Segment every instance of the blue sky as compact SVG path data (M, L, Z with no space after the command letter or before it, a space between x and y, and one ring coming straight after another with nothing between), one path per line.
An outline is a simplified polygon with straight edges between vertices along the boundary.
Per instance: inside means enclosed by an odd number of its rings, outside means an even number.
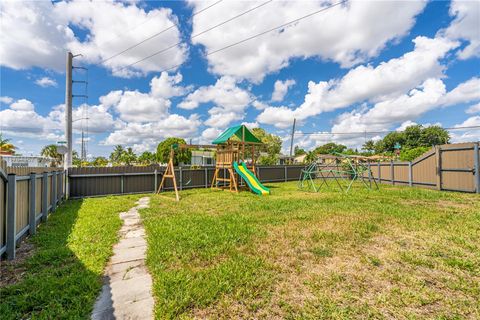
M2 2L0 123L3 133L17 145L19 154L37 154L44 145L63 140L63 105L65 97L65 51L83 55L75 59L74 65L88 67L88 99L74 98L74 118L81 119L83 114L88 114L89 139L88 152L91 156L108 155L116 144L131 146L138 152L152 149L167 136L179 136L197 143L208 143L227 127L241 123L254 127L259 126L282 137L287 153L293 117L298 121L295 144L308 149L332 141L358 148L365 140L365 135L354 132L380 132L400 129L411 123L448 126L480 126L480 1L413 1L399 2L377 1L349 1L291 25L211 55L206 54L335 3L321 1L273 1L198 37L192 36L265 2L264 1L176 1L100 2L72 1ZM480 133L479 129L450 131L454 142L478 141ZM79 120L75 122L74 149L80 150L78 142L82 127L86 130L87 120ZM169 30L114 58L108 58L173 25ZM180 44L139 64L130 64L176 43ZM74 79L86 80L86 72L75 70ZM74 94L84 94L84 85L74 84ZM383 134L371 133L366 138L380 139ZM173 70L163 71L175 65L180 65ZM196 15L191 14L212 6Z

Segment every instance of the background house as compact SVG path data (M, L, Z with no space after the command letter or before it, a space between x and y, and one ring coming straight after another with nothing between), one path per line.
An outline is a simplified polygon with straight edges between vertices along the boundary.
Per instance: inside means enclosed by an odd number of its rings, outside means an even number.
M49 167L52 160L51 158L39 156L26 156L6 155L2 155L1 157L7 164L7 166L12 167Z

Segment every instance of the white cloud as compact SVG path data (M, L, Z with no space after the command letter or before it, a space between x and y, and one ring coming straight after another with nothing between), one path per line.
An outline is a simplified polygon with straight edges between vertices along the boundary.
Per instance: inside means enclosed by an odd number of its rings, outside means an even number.
M202 103L212 102L217 105L231 109L243 109L252 99L248 91L244 90L237 86L235 79L231 77L223 77L218 79L214 85L201 87L188 95L183 102L178 105L179 108L188 109L188 110L197 108Z
M172 13L171 9L159 8L146 11L142 8L140 3L125 3L110 1L90 1L74 0L58 2L54 4L50 1L1 1L0 6L2 31L0 35L0 49L1 65L16 69L24 69L36 66L63 72L65 61L65 50L70 50L75 53L82 53L82 57L75 58L92 63L100 63L118 76L131 76L165 69L184 62L187 54L186 45L182 44L131 67L125 67L163 48L168 44L180 43L180 32L176 26L144 43L108 61L104 60L177 23L177 19ZM81 29L82 33L76 35L69 25Z
M178 85L182 80L183 78L180 73L174 74L176 75L169 76L167 72L162 72L160 76L152 78L151 83L150 81L151 91L152 95L156 97L161 97L167 99L172 97L181 96L186 94L190 88L186 88Z
M65 54L66 44L74 39L73 31L67 25L68 22L65 16L58 14L50 1L2 1L0 4L0 19L2 32L0 32L0 55L1 59L0 64L15 69L26 69L35 66L61 71L64 67L65 63Z
M137 151L153 150L160 141L166 137L173 137L192 138L197 136L197 130L201 123L198 115L194 114L187 117L176 114L171 114L169 109L171 105L169 98L185 94L190 89L181 86L182 76L178 74L170 76L166 73L162 73L159 77L154 77L150 82L150 92L145 93L138 91L113 91L100 98L101 106L105 110L109 108L115 110L118 114L118 119L114 123L115 128L102 143L105 145L114 145L119 144L132 146Z
M270 106L265 103L257 100L256 100L252 102L252 106L256 109L259 110L263 110Z
M480 113L480 103L477 103L477 104L470 106L466 111L466 113L470 114L479 113Z
M178 84L182 81L182 75L178 73L175 75L170 76L165 71L158 77L153 77L150 83L150 92L144 93L137 90L133 91L124 91L118 90L112 91L99 98L104 108L112 107L115 111L119 113L119 118L124 121L142 123L164 120L168 116L171 103L170 98L177 96L184 95L189 89Z
M13 102L13 98L6 96L1 96L0 98L0 102L6 104L11 104Z
M61 2L55 5L57 13L68 18L71 24L88 31L88 37L83 41L76 39L68 44L69 48L74 52L81 52L85 60L91 63L100 63L118 76L130 76L134 74L159 71L185 62L187 50L184 44L179 45L163 53L152 57L131 67L125 67L170 45L180 42L180 32L177 27L177 19L169 8L156 8L147 12L142 8L140 3L129 3L128 5L111 1L87 2L80 0L75 0L68 2ZM105 60L122 51L170 27L173 27L165 32L118 56L106 61Z
M480 2L475 0L453 0L450 5L450 9L449 11L450 15L455 17L447 29L440 32L453 39L462 39L467 41L469 43L462 50L458 52L458 57L461 59L467 59L473 57L480 57Z
M28 100L24 99L21 99L11 104L10 107L12 110L19 111L34 111L34 106L32 102Z
M389 129L392 125L415 119L427 112L436 108L445 107L460 103L470 102L474 100L480 100L480 91L473 92L466 90L476 83L480 83L480 78L473 78L460 84L451 91L446 92L445 86L440 79L428 79L422 85L417 88L412 90L407 94L379 102L369 109L366 108L342 114L337 118L332 128L332 132L348 132L377 131ZM464 93L463 97L460 93Z
M258 122L242 122L242 125L244 125L250 129L257 128L261 127L260 126Z
M40 86L43 87L57 87L58 84L57 83L55 80L48 77L43 77L41 78L36 80L35 83Z
M443 105L448 106L464 102L471 102L480 99L480 77L474 77L469 80L462 83L456 87L445 96L442 102Z
M257 82L261 81L266 74L274 72L286 67L292 58L301 58L318 57L340 63L342 67L349 67L378 55L388 42L396 41L408 33L415 22L415 18L425 7L425 1L350 1L343 5L335 7L274 32L267 33L258 38L229 49L207 56L210 69L215 74L232 76ZM193 38L191 43L205 46L206 52L210 52L318 10L334 2L316 1L302 1L300 6L296 1L274 1L254 11L211 31L206 35ZM262 2L244 1L228 1L211 8L207 14L198 15L193 18L193 35L260 4ZM204 5L202 1L189 1L196 8Z
M109 113L109 107L102 104L96 105L88 105L84 104L78 107L72 109L73 129L74 133L79 133L83 130L91 134L106 133L122 125L122 121L115 119L111 113ZM62 104L52 108L52 110L48 116L51 120L57 123L59 128L63 129L65 125L65 108L64 104Z
M458 43L444 38L438 38L432 39L424 37L418 37L413 40L415 47L413 51L405 53L402 57L380 63L376 68L370 65L362 65L352 69L342 78L317 83L310 81L308 85L308 92L301 106L296 109L291 109L287 107L268 107L258 116L257 120L262 123L275 125L280 128L287 127L294 119L304 120L311 116L317 115L323 112L331 111L365 101L375 102L385 100L406 92L419 85L428 79L442 77L444 68L439 62L449 51L458 46Z
M271 100L274 101L282 101L284 98L289 88L296 84L295 80L291 79L288 79L284 81L278 80L274 83L274 91L273 91Z
M2 122L2 129L9 134L16 136L20 136L44 139L48 139L48 137L54 130L59 128L57 123L56 123L49 118L40 115L35 111L33 103L30 101L25 99L21 99L14 102L6 109L0 111L0 118Z
M401 125L395 130L399 132L406 130L405 129L410 126L417 125L417 123L413 121L409 120L402 122Z
M119 112L121 120L136 122L144 122L157 121L163 119L167 114L171 103L168 99L154 97L147 93L142 93L138 91L124 91L120 101L115 106L115 111Z
M470 129L456 130L451 132L451 141L455 143L468 142L475 142L480 141L480 128L473 128L475 129ZM454 126L456 128L463 127L467 127L480 126L480 116L472 116L461 123Z
M480 126L480 116L473 116L467 119L463 122L454 126L456 128L465 127L476 126Z
M243 119L245 110L252 101L252 96L248 91L243 89L238 86L234 78L230 77L222 77L213 85L201 87L188 95L178 106L179 108L188 109L194 109L203 103L213 103L215 106L211 108L208 112L210 116L205 122L206 125L218 128L224 128L234 121Z
M198 127L201 124L198 118L198 115L194 114L187 118L176 114L172 114L159 121L146 123L127 123L124 127L113 132L106 138L103 144L108 145L115 145L119 144L126 145L133 145L135 144L144 146L146 150L150 149L158 144L162 140L167 137L173 137L190 138L196 136Z
M203 142L204 141L206 143L210 143L222 133L222 130L216 128L210 127L212 128L208 128L203 131L201 137Z

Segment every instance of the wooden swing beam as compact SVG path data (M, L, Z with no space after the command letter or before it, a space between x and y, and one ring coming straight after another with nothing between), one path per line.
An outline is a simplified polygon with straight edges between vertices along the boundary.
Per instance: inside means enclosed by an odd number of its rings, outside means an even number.
M172 181L176 197L177 203L180 199L179 192L177 186L175 173L174 164L175 149L201 149L199 148L208 149L215 149L218 147L215 145L198 145L180 144L174 147L172 146L170 151L168 164L167 165L166 170L163 175L160 185L156 193L160 193L165 187L165 179L171 179Z

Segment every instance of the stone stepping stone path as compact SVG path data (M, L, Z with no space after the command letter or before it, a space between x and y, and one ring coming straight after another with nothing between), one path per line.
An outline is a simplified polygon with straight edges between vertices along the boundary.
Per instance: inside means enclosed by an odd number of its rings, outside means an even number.
M146 267L145 262L147 244L145 238L145 233L138 210L149 207L149 197L144 197L138 200L137 205L128 211L120 213L120 217L123 221L123 225L120 231L120 241L113 247L113 254L105 270L104 284L100 295L95 303L91 318L95 320L122 319L153 319L153 313L154 301L152 295L152 279Z

